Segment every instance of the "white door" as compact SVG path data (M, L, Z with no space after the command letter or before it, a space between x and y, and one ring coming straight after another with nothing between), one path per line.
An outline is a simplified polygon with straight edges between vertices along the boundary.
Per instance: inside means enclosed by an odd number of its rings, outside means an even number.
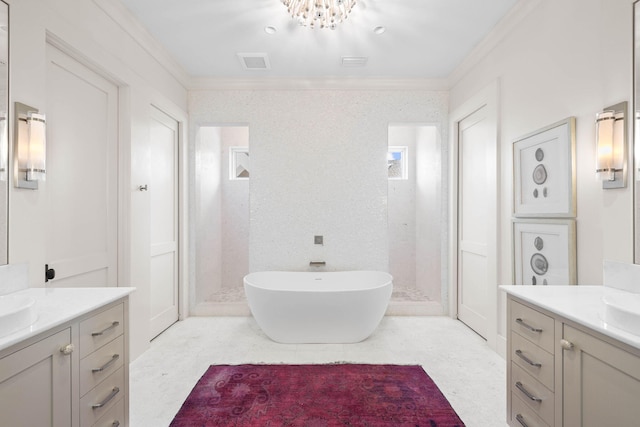
M118 163L117 139L118 89L114 84L51 45L47 45L47 96L46 111L47 117L47 179L41 186L47 197L47 228L46 245L47 263L55 272L55 279L49 282L50 286L66 287L79 286L117 286L117 205Z
M150 202L151 282L151 338L155 337L172 324L178 320L178 276L179 272L178 239L178 168L179 126L177 121L156 108L152 106L150 126L150 153L151 177L148 186Z
M495 204L495 185L492 181L491 167L495 171L495 152L493 148L495 141L491 139L490 124L486 106L477 110L459 122L458 129L458 261L458 318L483 337L487 336L490 305L490 298L495 298L495 283L489 283L491 268L489 264L490 252L490 233L495 232L495 212L492 208Z

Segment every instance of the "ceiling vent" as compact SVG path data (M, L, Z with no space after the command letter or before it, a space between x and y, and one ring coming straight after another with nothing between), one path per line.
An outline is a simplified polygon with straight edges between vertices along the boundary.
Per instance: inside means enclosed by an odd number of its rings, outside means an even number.
M245 70L267 70L271 69L267 53L237 53L238 57L242 65Z
M345 56L344 56L343 56L341 60L341 63L343 67L361 67L365 66L368 60L368 57Z

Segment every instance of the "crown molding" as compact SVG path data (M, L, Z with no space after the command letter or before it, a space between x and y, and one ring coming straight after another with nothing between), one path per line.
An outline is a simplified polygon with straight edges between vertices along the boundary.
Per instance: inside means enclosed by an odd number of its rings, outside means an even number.
M447 79L394 79L372 78L257 78L250 79L230 78L206 78L192 78L189 90L416 90L447 91L449 88Z
M448 87L452 88L466 75L483 59L505 39L529 14L532 11L543 1L541 0L520 0L498 23L487 35L463 60L452 72L448 78Z
M174 77L180 84L186 88L190 85L191 77L184 69L169 53L148 31L119 0L93 0L97 7L101 9L108 16L126 33L130 35L135 42Z

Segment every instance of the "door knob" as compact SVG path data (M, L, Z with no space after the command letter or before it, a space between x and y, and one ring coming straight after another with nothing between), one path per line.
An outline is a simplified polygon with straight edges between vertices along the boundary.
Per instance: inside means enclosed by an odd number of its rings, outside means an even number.
M142 185L138 186L138 190L142 192L143 191L148 191L148 185L146 184L144 185Z

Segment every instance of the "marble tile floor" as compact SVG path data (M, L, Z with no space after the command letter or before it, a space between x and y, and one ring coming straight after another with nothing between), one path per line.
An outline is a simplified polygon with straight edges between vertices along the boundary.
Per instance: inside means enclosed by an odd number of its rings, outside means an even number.
M398 364L420 364L436 383L468 427L506 427L505 361L486 346L485 341L461 323L449 317L423 317L385 317L374 334L365 341L355 344L315 344L293 345L279 344L267 339L252 317L191 317L174 325L153 341L150 349L130 364L130 427L167 427L197 381L211 364L288 363L294 364L344 362Z

